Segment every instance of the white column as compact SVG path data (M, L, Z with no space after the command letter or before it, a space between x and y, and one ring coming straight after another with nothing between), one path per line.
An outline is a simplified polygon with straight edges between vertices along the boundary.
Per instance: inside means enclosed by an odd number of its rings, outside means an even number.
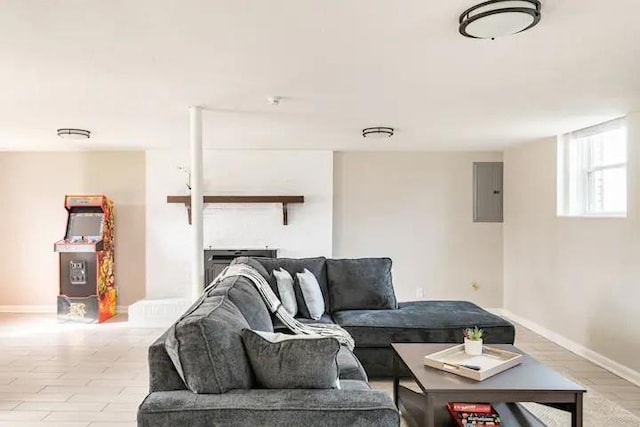
M192 238L191 253L192 274L191 291L191 296L194 301L200 296L203 290L204 271L203 246L203 184L202 159L203 155L202 132L202 111L201 107L194 106L189 108L190 122L190 155L191 187L191 234Z

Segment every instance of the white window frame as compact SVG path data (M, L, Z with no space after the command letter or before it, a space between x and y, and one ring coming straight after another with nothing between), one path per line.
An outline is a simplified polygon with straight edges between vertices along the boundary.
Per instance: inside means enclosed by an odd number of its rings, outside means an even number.
M626 133L624 117L604 123L559 136L558 141L558 159L557 216L582 217L626 217L628 204L628 182L626 190L624 211L595 211L594 206L593 194L591 190L594 186L593 178L596 172L613 169L624 168L627 178L628 144L625 139L625 161L619 163L593 166L591 158L592 152L592 143L583 140L587 137L620 128Z

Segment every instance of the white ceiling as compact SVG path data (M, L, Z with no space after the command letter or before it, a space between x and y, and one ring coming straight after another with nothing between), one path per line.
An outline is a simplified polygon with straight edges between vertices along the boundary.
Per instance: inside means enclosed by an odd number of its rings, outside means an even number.
M208 147L231 148L446 150L501 149L508 145L565 132L640 109L640 3L636 0L543 0L542 23L528 32L494 41L465 39L456 32L459 13L480 0L38 0L1 0L0 5L0 149L117 148L188 146L188 105L204 105L205 143ZM78 146L56 138L57 127L82 127L94 132L90 142ZM374 142L362 140L360 129L377 125L394 126L398 132L392 139ZM279 107L269 106L265 99L274 94L285 98Z

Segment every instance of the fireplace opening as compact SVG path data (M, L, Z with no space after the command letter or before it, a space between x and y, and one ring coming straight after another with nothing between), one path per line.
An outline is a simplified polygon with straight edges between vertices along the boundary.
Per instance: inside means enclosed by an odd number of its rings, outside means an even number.
M233 259L244 256L253 257L258 257L277 258L277 249L204 249L204 285L205 287L211 283L215 278L219 274L223 271L225 267L229 265Z

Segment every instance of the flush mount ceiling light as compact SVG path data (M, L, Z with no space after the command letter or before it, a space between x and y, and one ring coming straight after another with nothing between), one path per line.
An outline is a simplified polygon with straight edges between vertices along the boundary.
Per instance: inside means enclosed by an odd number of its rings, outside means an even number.
M90 131L82 129L68 128L61 128L57 130L57 135L62 138L66 139L77 140L82 140L90 138Z
M489 0L468 9L461 14L459 20L459 31L462 35L470 38L487 39L494 39L498 37L519 33L535 26L541 20L541 2L537 0Z
M373 139L390 138L394 133L394 128L388 127L371 127L362 129L362 135L364 138Z

